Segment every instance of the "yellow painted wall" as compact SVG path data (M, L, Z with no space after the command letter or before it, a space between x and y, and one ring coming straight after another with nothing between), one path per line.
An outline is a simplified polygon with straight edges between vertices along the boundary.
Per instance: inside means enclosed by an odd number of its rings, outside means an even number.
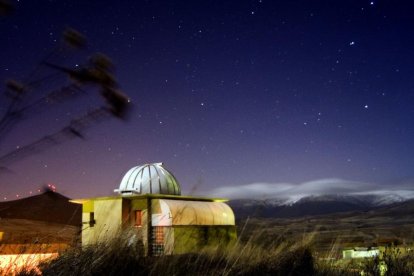
M174 228L174 247L173 254L181 254L193 252L197 252L201 246L200 241L203 236L202 229L193 227L182 227L178 228Z
M81 237L83 246L92 244L97 241L95 241L94 232L94 228L92 227L90 227L89 222L90 214L89 212L85 213L83 211L82 216L82 235Z
M128 230L133 232L128 234L136 235L138 239L143 241L146 246L147 240L146 241L147 226L146 228L147 220L147 199L108 198L96 199L92 199L83 203L82 224L83 222L82 241L82 245L88 245L107 240L112 238L128 228ZM135 210L142 210L142 227L133 227L135 223ZM95 224L90 227L90 212L94 213Z
M173 254L180 254L193 252L197 252L204 247L209 246L225 246L232 243L236 241L237 237L236 230L236 226L203 226L199 227L195 226L184 226L180 227L176 226L177 227L173 227L174 235L174 245Z
M90 213L95 211L94 210L94 200L88 200L90 201L83 202L82 205L82 234L81 232L82 245L89 245L95 242L94 229L94 228L89 226L90 220Z
M94 204L95 219L96 223L94 226L94 231L95 239L98 241L106 240L112 238L121 231L122 221L122 199L118 198L117 199L103 200L96 200Z
M175 241L174 238L174 228L172 227L165 227L164 234L165 245L164 252L165 255L172 255L174 252Z
M94 208L94 200L90 200L88 201L87 201L83 203L82 204L82 212L85 213L93 212Z
M131 202L131 210L142 210L147 209L147 199L132 199Z
M82 239L82 245L87 245L92 244L98 242L102 242L112 238L119 233L120 233L123 219L122 218L123 213L122 210L122 198L115 198L113 199L104 199L100 200L98 199L89 201L83 204L83 209L82 220L83 224ZM89 225L90 217L90 212L94 212L95 223L93 226Z

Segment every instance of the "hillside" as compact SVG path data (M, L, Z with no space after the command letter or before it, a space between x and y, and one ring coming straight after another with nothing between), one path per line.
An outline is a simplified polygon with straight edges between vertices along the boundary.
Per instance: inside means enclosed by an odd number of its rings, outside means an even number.
M410 200L405 202L379 207L364 211L358 211L335 213L320 215L296 217L284 218L265 218L251 217L248 219L240 219L238 225L240 229L239 233L243 231L243 235L242 239L249 239L252 237L260 243L265 243L273 241L294 241L308 240L314 249L322 256L340 256L342 248L358 246L373 246L395 244L400 244L413 245L414 241L414 200Z
M43 252L54 252L65 248L78 242L81 222L81 210L80 206L69 202L70 199L56 192L48 191L45 193L17 200L5 202L0 202L0 254L14 254L17 252L36 252L40 250Z
M394 206L402 203L404 199L391 195L382 196L374 195L323 195L319 196L310 196L302 198L295 202L287 202L281 199L253 200L255 199L243 199L233 200L229 203L235 213L237 218L257 217L262 218L298 218L308 216L312 216L323 215L346 212L365 212L387 206Z
M51 223L79 226L81 223L81 214L82 210L80 205L69 202L70 199L56 192L48 191L47 192L37 195L17 200L4 202L0 202L0 219L22 219L39 221L43 221Z

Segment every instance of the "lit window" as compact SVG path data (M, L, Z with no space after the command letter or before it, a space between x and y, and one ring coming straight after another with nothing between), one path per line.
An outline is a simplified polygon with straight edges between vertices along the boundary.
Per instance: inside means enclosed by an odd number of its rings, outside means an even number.
M134 226L137 227L141 227L142 225L142 210L135 210L135 222Z
M164 254L164 227L160 226L155 226L157 227L153 227L152 236L152 252L155 256L159 256Z
M153 230L154 242L157 244L163 244L164 242L164 227L157 226L153 228Z

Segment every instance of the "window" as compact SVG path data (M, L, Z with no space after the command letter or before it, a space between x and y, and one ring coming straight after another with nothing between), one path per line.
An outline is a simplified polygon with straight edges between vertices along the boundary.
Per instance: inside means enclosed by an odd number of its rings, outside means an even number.
M164 227L160 226L155 226L157 227L153 227L152 232L152 252L154 256L159 256L164 254Z
M141 227L142 225L142 210L135 210L135 222L134 226L137 227Z
M164 242L164 231L163 227L157 226L153 228L153 230L154 240L155 244L163 244Z

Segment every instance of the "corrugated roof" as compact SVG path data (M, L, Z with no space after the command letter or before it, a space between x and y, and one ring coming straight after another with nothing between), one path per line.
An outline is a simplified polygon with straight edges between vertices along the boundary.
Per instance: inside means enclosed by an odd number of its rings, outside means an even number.
M235 220L234 213L228 205L222 202L189 201L164 199L153 200L152 207L152 226L191 225L235 225Z

